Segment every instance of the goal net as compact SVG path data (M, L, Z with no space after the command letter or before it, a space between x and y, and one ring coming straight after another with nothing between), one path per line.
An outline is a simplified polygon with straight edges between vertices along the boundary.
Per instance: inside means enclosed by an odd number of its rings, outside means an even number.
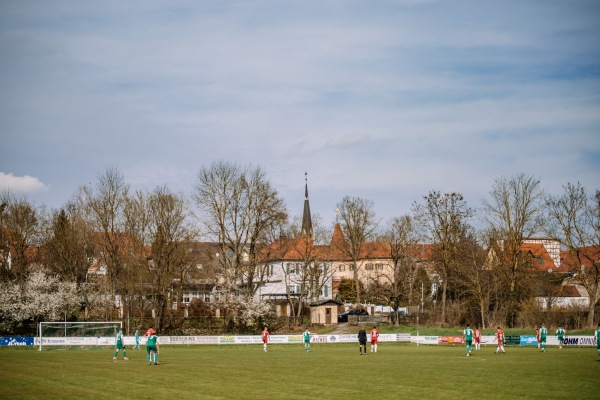
M119 321L113 321L109 322L39 322L39 335L38 342L40 352L44 346L98 346L115 345L115 340L116 334L123 324Z

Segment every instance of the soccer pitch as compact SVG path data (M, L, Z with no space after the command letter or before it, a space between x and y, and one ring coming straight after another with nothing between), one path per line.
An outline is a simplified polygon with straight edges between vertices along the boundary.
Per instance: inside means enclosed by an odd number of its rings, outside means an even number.
M53 349L40 352L31 348L0 348L0 398L7 399L187 399L410 399L464 399L468 397L480 399L597 399L600 394L600 361L595 348L549 348L545 354L532 347L507 347L506 354L495 354L495 348L488 346L466 358L464 346L418 346L407 343L380 343L378 353L359 357L358 344L312 344L311 351L305 352L302 344L270 345L267 353L263 352L262 345L188 346L161 346L160 365L147 365L145 350L127 350L129 361L124 361L120 353L117 362L112 361L113 349Z

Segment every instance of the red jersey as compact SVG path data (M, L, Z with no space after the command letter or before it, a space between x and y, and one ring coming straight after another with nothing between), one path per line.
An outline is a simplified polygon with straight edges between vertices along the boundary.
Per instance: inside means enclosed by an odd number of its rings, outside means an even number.
M379 331L376 329L372 329L370 333L371 335L371 342L372 344L376 344L378 341Z
M502 329L498 329L496 333L496 337L498 342L498 346L499 346L503 345L505 337L504 332Z
M475 343L480 343L481 335L479 330L477 329L475 329L474 332L474 337Z
M536 339L539 344L541 340L541 337L539 329L536 329Z
M267 329L264 329L262 332L262 340L264 344L268 343L269 335L269 333Z

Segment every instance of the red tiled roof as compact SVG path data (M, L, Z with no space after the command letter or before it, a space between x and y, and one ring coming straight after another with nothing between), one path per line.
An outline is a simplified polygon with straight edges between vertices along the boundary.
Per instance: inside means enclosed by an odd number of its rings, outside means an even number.
M533 257L533 262L532 267L538 270L543 271L547 271L551 270L554 271L558 268L554 263L543 244L541 243L530 243L526 242L521 245L521 250L529 254Z
M568 252L562 260L561 270L579 272L583 265L588 272L593 268L594 268L593 263L599 264L600 260L600 246L588 246L579 248L574 252Z

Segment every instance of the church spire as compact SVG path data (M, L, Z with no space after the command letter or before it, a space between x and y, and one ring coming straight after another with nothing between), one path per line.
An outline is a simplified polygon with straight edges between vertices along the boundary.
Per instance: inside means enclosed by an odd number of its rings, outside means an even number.
M302 224L301 233L303 236L307 235L312 237L313 233L311 216L309 203L307 183L307 172L305 172L305 195L303 215L302 220Z

